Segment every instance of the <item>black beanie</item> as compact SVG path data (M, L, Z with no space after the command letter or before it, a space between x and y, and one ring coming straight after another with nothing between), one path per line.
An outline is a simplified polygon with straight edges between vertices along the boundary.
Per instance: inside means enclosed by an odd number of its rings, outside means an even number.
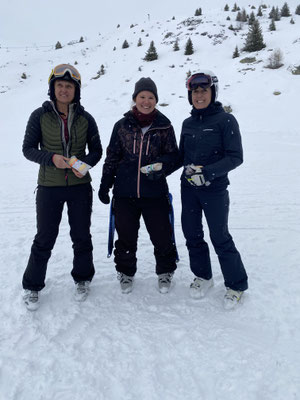
M158 102L158 97L156 84L154 82L151 78L142 78L136 82L135 87L134 94L133 92L132 98L134 101L139 92L148 91L154 94L155 98L156 98L156 102Z

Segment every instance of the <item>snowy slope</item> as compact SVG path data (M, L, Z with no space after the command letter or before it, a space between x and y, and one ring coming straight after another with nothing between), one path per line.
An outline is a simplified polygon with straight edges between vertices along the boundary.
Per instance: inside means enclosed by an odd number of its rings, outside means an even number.
M80 29L73 32L75 19L69 7L72 24L55 38L38 6L34 8L35 23L41 28L40 46L35 36L35 45L21 21L29 22L28 11L20 8L10 43L1 37L0 60L0 94L1 132L0 167L2 184L0 188L1 238L0 246L1 278L0 302L0 400L174 400L224 400L235 398L246 400L295 400L300 398L300 335L299 244L300 240L299 119L299 75L292 75L291 68L300 65L300 16L294 14L297 0L288 2L296 24L290 24L290 18L281 18L274 33L268 32L270 7L284 4L276 0L268 6L260 20L267 48L257 53L241 53L239 58L231 59L235 46L242 48L248 31L247 23L236 35L227 27L235 22L236 13L223 11L226 2L220 0L174 4L168 0L163 3L153 2L147 9L136 1L118 5L113 25L103 23L103 29L94 29L95 21L113 20L108 10L89 0L82 12ZM41 295L41 308L35 313L26 312L21 300L21 281L35 231L35 191L38 166L24 159L21 149L25 127L30 113L47 99L47 77L55 64L76 62L83 79L82 103L98 122L103 147L107 146L113 125L130 107L134 84L141 76L150 76L157 82L159 98L159 109L172 120L178 140L183 119L189 115L190 107L186 99L185 79L187 72L207 68L215 70L220 80L219 100L231 107L240 124L245 154L245 163L230 174L231 211L230 228L249 275L249 289L240 308L233 312L225 312L222 307L224 286L216 256L211 248L215 285L205 300L196 301L189 298L188 288L192 278L180 222L180 198L179 171L167 179L174 198L176 237L180 257L172 291L163 297L156 289L153 249L143 224L140 231L136 283L133 293L126 296L120 293L112 259L106 259L107 244L108 208L99 202L96 195L100 181L103 159L92 171L95 192L92 225L96 273L88 300L82 304L75 303L72 296L74 287L70 274L72 253L66 214L61 224L60 234L49 263L46 286ZM276 71L264 68L272 51L277 48L283 52L284 66ZM182 24L200 6L203 12L202 22L193 30ZM160 59L149 63L142 60L153 39ZM183 55L188 36L193 40L195 54L188 57ZM257 63L241 64L240 59L255 55ZM103 63L106 73L97 80L93 79ZM178 35L181 51L173 52L173 42ZM250 12L249 2L241 0L238 5ZM54 50L56 40L61 40L62 50ZM127 50L121 48L125 39L131 44ZM61 5L61 14L70 5L68 1ZM78 41L82 34L86 42L69 44ZM139 37L144 46L136 47ZM9 5L4 5L4 12L9 12ZM24 72L28 79L20 78ZM255 0L256 10L260 2Z

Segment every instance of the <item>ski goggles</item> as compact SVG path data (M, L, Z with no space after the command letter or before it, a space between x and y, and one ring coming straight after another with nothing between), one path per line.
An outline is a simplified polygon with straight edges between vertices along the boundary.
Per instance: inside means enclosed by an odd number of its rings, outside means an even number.
M199 74L195 74L190 77L187 81L186 86L189 91L191 91L197 89L199 86L204 89L207 89L212 86L214 82L213 77L210 77L212 76L200 73Z
M52 78L54 77L57 78L61 78L67 73L69 73L71 78L77 82L81 85L81 76L77 69L71 65L67 64L61 64L52 69L48 81L49 84Z

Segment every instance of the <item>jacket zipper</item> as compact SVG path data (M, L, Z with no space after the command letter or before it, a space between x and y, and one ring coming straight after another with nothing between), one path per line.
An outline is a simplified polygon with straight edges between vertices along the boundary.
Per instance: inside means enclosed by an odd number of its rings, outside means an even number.
M140 198L140 174L141 162L142 150L144 134L142 132L141 134L141 140L139 152L138 170L137 183L137 197Z

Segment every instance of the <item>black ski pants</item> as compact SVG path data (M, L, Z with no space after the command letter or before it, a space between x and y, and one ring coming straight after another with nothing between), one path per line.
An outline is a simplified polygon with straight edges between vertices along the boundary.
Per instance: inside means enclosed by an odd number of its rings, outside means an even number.
M234 290L240 290L245 291L248 287L248 280L246 272L239 253L228 230L229 195L227 190L212 192L192 187L181 186L182 207L182 226L189 254L190 262L190 268L195 275L204 279L210 279L212 276L212 271L208 245L204 239L204 234L202 220L203 212L205 216L209 230L210 238L219 260L224 279L225 286Z
M156 261L156 273L159 274L173 272L176 268L176 249L172 239L172 229L169 217L169 202L167 196L157 198L114 198L115 226L118 234L118 238L115 243L114 260L116 264L116 270L130 276L134 276L137 269L137 260L136 256L138 237L138 233L140 226L140 217L142 216L151 241L154 247L154 254Z
M90 231L92 206L92 188L89 183L65 187L52 187L38 186L36 198L37 233L34 239L27 267L23 276L23 288L38 291L44 288L47 266L53 248L58 235L64 204L67 203L68 211L68 219L70 227L70 234L73 244L74 257L73 260L73 267L71 274L75 282L83 281L87 280L91 281L95 272L93 262L92 252L93 248Z

